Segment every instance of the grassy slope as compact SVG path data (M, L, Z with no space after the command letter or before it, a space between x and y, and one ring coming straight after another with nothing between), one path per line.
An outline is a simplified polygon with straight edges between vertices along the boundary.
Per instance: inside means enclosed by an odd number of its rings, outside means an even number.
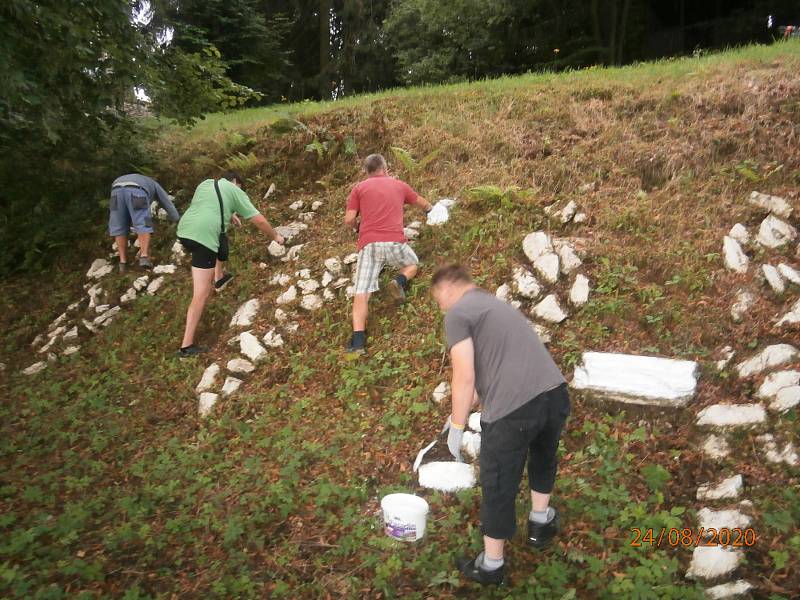
M730 342L739 352L798 333L775 336L768 321L786 301L762 302L748 322L734 326L727 313L740 281L721 267L721 238L733 223L757 224L760 216L742 201L753 187L797 200L800 44L791 44L621 69L504 79L471 85L398 91L332 105L301 105L213 117L190 133L172 131L162 141L162 178L186 202L195 184L237 154L255 200L275 181L279 190L262 209L273 222L288 222L294 199L326 202L309 231L300 265L320 271L323 258L352 252L353 239L339 227L343 199L358 175L358 161L344 152L344 139L353 137L360 155L399 145L418 158L439 151L426 169L394 168L426 196L456 195L464 201L446 228L424 231L416 247L426 266L407 306L397 312L381 297L374 298L369 359L346 362L339 349L348 335L348 307L343 298L312 316L302 315L300 332L270 358L235 399L221 403L209 421L199 421L192 389L207 362L181 363L172 359L190 290L185 273L159 297L142 299L76 356L32 379L6 373L6 399L2 407L0 587L4 595L54 597L94 594L145 596L449 597L475 594L452 573L452 557L477 542L478 493L428 497L432 506L430 534L422 544L401 547L382 537L374 514L386 491L414 488L409 461L441 423L447 410L429 402L430 391L449 371L442 361L440 318L427 296L427 278L435 262L466 260L480 282L493 289L510 278L512 267L524 261L520 241L539 227L586 238L588 275L599 288L590 304L554 332L553 351L567 373L583 349L647 352L698 359L706 367L697 404L747 401L753 387L711 373L711 352ZM691 552L684 549L631 549L629 527L692 526L695 487L720 471L703 461L696 446L701 438L687 418L639 421L639 415L608 416L602 408L576 401L567 434L556 500L567 525L556 549L536 556L516 540L510 547L513 586L495 597L609 597L692 597L695 588L681 578ZM800 540L790 524L798 519L797 474L765 466L749 435L745 435L724 472L744 472L759 514L759 541L741 572L766 596L791 597L800 579L788 566L800 559ZM263 241L245 229L235 233L233 265L238 282L211 305L202 333L215 358L227 359L227 320L241 301L256 295L266 303L257 330L269 329L277 290L265 284ZM16 282L4 302L5 353L14 367L31 363L26 344L80 292L80 276L57 273L45 294L35 292L41 282ZM544 217L543 206L575 199L591 217L588 225L563 231ZM265 126L283 113L304 121L310 131L278 134ZM489 184L514 190L499 199L467 193L474 186ZM43 306L18 319L12 306L39 297ZM773 426L798 441L794 415ZM304 151L313 138L329 144L323 157ZM158 248L166 256L167 235Z

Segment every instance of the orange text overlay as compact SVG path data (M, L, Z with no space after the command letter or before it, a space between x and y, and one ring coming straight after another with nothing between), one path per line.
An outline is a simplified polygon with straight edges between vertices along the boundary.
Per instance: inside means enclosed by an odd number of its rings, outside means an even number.
M648 546L653 547L677 546L690 547L704 546L745 547L750 547L755 545L757 538L755 530L751 528L744 529L736 528L731 529L725 528L716 529L712 528L672 528L650 529L631 528L632 539L630 545L634 547Z

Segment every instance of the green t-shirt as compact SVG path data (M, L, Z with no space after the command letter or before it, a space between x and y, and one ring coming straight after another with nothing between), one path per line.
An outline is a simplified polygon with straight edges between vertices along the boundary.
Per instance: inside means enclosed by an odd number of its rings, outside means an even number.
M214 185L214 179L207 179L199 184L195 191L191 204L182 217L178 225L177 233L178 237L194 240L216 252L219 247L219 235L221 231L219 204ZM223 203L224 220L227 232L234 211L243 219L250 219L260 214L258 210L254 207L246 193L233 183L225 179L219 179L219 187Z

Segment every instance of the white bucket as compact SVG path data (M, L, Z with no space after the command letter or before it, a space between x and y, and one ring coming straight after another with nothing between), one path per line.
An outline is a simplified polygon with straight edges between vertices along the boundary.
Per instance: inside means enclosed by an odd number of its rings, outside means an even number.
M426 527L427 515L429 510L428 503L422 498L415 495L403 493L395 493L382 497L381 506L383 512L385 531L388 536L401 541L415 541L421 539L424 535Z

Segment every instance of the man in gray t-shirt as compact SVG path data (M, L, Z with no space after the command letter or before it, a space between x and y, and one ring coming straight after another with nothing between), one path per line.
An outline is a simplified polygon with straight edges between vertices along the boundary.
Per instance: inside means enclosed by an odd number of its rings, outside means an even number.
M480 481L482 490L481 527L484 537L484 551L476 559L468 558L459 561L459 568L467 577L483 584L496 584L503 581L505 571L503 555L504 541L513 537L516 527L515 500L527 460L532 503L528 526L528 543L538 549L546 547L558 531L559 521L556 510L548 505L555 481L559 438L570 409L565 379L526 317L515 308L474 285L465 268L448 264L433 275L431 292L445 314L445 328L452 366L452 412L445 427L448 431L448 446L455 459L461 461L460 450L464 427L471 409L479 399L482 406L481 425Z

